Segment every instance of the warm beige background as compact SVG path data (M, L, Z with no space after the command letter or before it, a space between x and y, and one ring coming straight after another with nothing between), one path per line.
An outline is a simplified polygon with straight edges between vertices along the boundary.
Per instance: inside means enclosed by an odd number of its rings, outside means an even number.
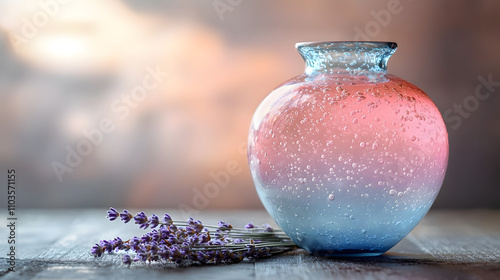
M500 1L413 1L409 0L357 1L252 1L248 0L182 1L82 1L42 0L38 1L0 1L0 162L3 174L11 165L17 168L19 186L18 201L21 207L156 207L175 208L181 205L187 209L261 207L246 164L245 143L250 119L259 102L279 83L302 72L303 62L294 48L296 41L361 40L396 41L400 47L389 63L389 71L417 85L429 94L443 114L466 100L473 100L479 77L500 81ZM495 86L487 99L476 103L459 124L452 110L447 120L450 142L450 162L446 180L435 207L500 207L500 86ZM81 131L96 129L103 118L109 118L115 127L72 172L64 174L60 183L52 168L54 161L65 165L66 147L74 148L85 138ZM148 67L166 72L168 76L122 119L111 108L111 104L143 82ZM228 165L232 173L227 187L215 186L210 173L227 172ZM204 187L217 193L206 193Z

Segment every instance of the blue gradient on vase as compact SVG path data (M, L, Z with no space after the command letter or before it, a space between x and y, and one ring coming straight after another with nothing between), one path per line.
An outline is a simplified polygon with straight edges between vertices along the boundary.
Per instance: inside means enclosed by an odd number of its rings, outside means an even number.
M429 97L419 88L404 80L386 73L386 62L395 49L396 43L364 42L318 42L298 45L299 51L306 61L306 73L286 81L266 97L255 112L249 133L248 154L249 164L259 197L272 217L297 244L312 254L331 256L369 256L384 253L408 234L422 218L431 206L443 182L448 160L448 139L445 125L440 113Z
M264 187L257 183L257 191L266 209L275 219L280 226L292 239L296 243L311 254L321 256L375 256L386 252L408 234L417 224L429 209L437 193L427 193L428 199L422 199L422 204L414 204L410 207L399 197L377 192L367 192L368 197L361 197L356 193L336 192L334 200L329 194L308 194L305 199L295 194L283 192L263 191ZM412 193L408 199L413 199L421 194Z

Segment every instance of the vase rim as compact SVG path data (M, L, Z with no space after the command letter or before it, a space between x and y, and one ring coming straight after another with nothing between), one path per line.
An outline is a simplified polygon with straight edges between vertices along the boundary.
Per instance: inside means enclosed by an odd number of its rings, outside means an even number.
M378 47L387 47L392 49L396 49L397 48L397 44L396 42L386 41L318 41L314 42L299 42L294 45L298 49L304 47L316 47L339 46L346 46L351 45L360 46L364 46L369 47L367 46Z
M303 58L306 63L305 74L322 73L337 73L340 71L347 71L352 75L364 75L369 72L372 73L387 74L387 63L389 58L397 50L397 43L393 42L373 41L322 41L318 42L304 42L296 44L297 50Z

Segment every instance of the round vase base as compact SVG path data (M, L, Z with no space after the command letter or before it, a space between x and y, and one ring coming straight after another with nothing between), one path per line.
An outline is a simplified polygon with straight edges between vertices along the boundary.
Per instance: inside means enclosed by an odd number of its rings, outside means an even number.
M324 257L369 257L378 256L386 252L384 251L377 251L358 249L346 249L344 250L315 250L308 253L310 253L315 256Z

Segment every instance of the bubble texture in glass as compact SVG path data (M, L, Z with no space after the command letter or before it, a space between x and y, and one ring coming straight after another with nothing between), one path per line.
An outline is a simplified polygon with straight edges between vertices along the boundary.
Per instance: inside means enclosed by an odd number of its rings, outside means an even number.
M255 112L249 133L248 154L250 167L257 191L266 209L287 234L300 246L312 254L330 256L372 256L384 253L408 234L427 212L438 194L445 175L448 158L448 137L442 117L430 98L419 88L402 79L387 73L387 61L396 49L396 43L378 42L321 42L296 44L306 63L306 72L285 82L266 97Z

